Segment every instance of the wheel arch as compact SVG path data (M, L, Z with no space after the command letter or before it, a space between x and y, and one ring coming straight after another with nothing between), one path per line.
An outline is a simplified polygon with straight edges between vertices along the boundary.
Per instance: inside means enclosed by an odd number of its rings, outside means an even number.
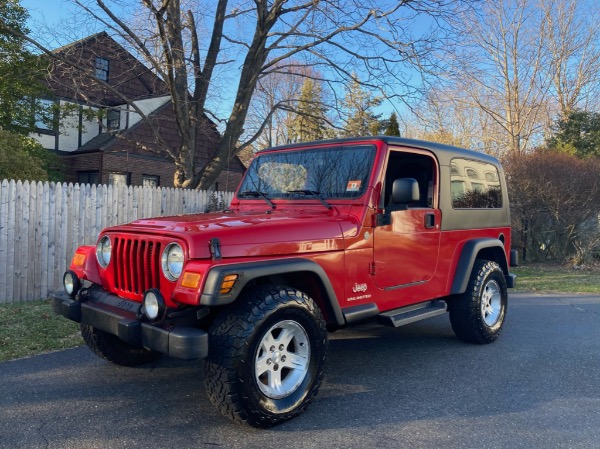
M472 239L465 243L461 252L454 276L450 294L460 294L466 291L470 276L476 259L483 259L496 262L501 268L506 277L509 273L504 245L499 239L489 238Z
M287 259L225 265L218 266L211 269L207 276L205 287L200 299L200 304L210 306L220 306L233 303L245 290L255 285L266 284L285 285L299 290L307 294L317 303L327 323L342 326L345 322L336 294L327 275L321 266L313 261L305 259ZM238 280L230 293L225 295L219 293L219 286L223 278L230 274L239 274Z

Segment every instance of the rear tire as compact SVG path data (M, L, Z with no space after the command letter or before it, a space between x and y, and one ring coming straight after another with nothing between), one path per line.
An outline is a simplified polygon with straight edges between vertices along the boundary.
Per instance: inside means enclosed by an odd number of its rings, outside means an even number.
M222 414L235 421L256 427L269 427L284 422L301 414L315 397L323 378L327 347L327 333L325 323L317 306L312 299L300 291L287 287L262 286L250 291L229 308L222 311L209 330L209 355L205 363L205 383L209 398Z
M458 338L466 342L478 344L485 344L490 343L497 339L501 332L505 319L507 307L507 286L503 271L496 262L476 259L466 291L462 294L448 301L449 312L452 328Z
M113 335L86 324L80 324L81 334L86 344L95 354L104 359L115 364L123 366L135 366L151 362L159 358L162 354L154 351L148 350L142 347L133 345L124 341Z

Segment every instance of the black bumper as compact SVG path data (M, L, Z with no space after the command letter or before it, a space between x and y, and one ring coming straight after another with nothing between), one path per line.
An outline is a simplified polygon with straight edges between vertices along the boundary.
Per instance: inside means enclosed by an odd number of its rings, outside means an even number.
M512 273L507 274L505 277L508 289L509 288L515 288L516 286L516 281L517 275Z
M74 300L62 292L50 294L54 312L74 321L90 325L105 332L112 334L129 343L147 348L179 359L201 359L206 358L208 351L208 335L206 331L192 327L183 326L166 329L143 321L137 318L137 314L140 304L136 302L125 300L102 290L89 291L85 302Z

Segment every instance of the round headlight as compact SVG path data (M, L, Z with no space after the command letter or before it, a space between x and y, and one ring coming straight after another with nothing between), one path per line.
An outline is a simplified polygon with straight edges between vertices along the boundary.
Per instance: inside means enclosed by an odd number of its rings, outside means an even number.
M162 254L161 260L162 264L162 271L166 278L172 281L176 281L182 273L184 262L184 253L182 247L176 243L170 243L165 249Z
M111 242L109 236L103 236L99 241L96 248L96 254L98 262L103 268L107 267L110 261L111 257Z

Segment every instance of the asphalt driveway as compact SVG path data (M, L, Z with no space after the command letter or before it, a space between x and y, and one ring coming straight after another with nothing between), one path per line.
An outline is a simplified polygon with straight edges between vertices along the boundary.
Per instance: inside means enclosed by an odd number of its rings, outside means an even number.
M368 324L332 334L326 379L318 397L303 416L271 430L253 430L231 423L220 415L208 401L202 383L202 362L183 362L166 358L143 368L116 367L92 355L85 347L0 364L0 447L5 448L333 448L600 448L600 297L588 296L515 294L510 296L507 321L503 334L494 344L483 346L468 345L454 338L447 315L395 329Z

